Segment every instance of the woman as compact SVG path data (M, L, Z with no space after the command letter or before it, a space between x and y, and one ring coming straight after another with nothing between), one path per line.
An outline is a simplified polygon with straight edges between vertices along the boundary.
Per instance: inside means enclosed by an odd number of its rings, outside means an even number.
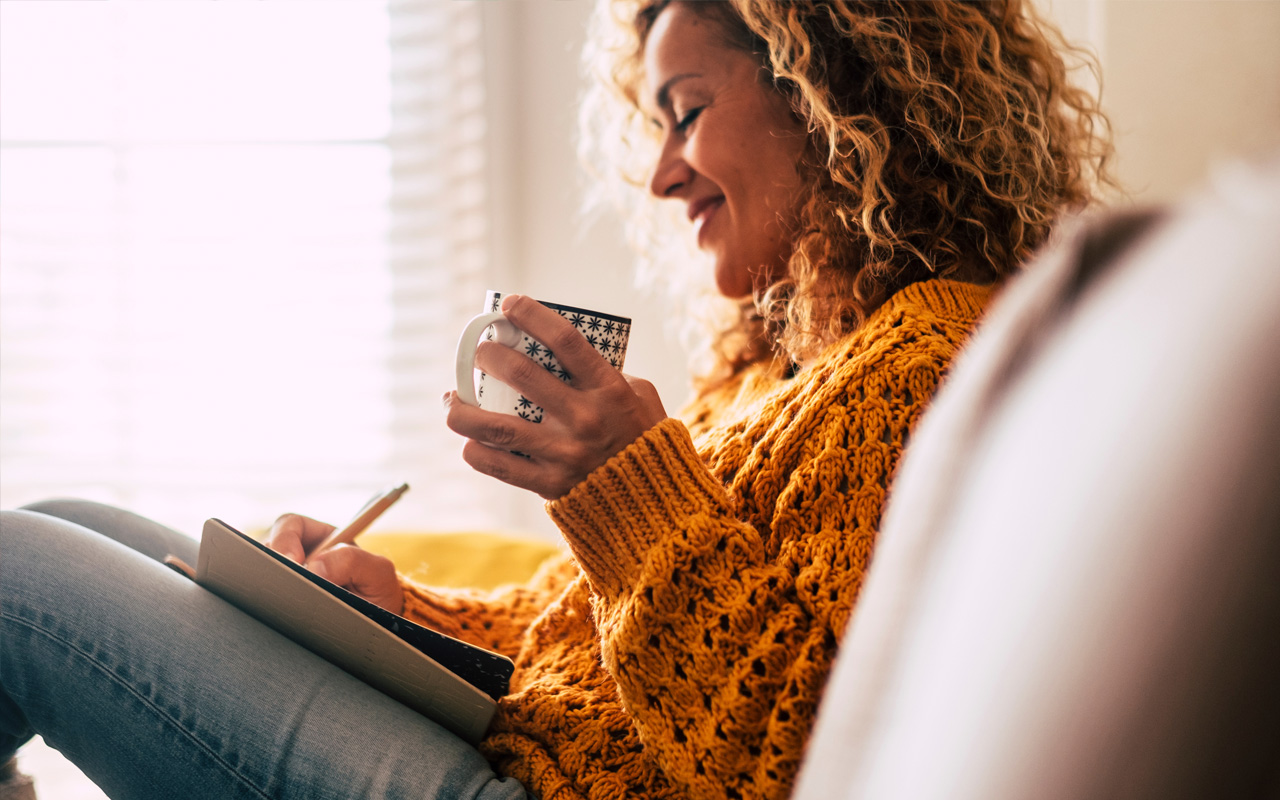
M890 477L914 423L997 286L1047 235L1060 213L1087 204L1108 148L1093 130L1103 120L1091 98L1069 87L1049 35L1019 0L985 3L669 3L605 2L598 11L592 58L603 68L588 119L609 122L587 142L613 142L622 180L641 183L634 164L649 159L643 180L652 196L682 213L737 316L714 339L718 361L680 421L669 417L649 383L620 376L554 314L525 297L508 298L503 310L515 324L550 345L575 380L571 388L549 378L512 350L482 346L477 363L545 408L541 425L446 401L448 426L466 438L463 457L477 470L542 495L571 552L527 584L488 594L436 591L399 578L390 564L353 546L332 550L312 562L317 571L405 616L512 656L518 669L478 755L447 734L181 584L165 583L163 608L133 597L123 645L85 625L67 633L38 600L51 570L4 592L0 752L35 727L117 788L160 782L180 796L394 796L679 797L785 797L792 785L821 691L868 564ZM152 529L120 511L63 503L6 516L3 567L14 550L19 573L36 561L19 529L35 529L67 553L58 586L94 586L116 603L130 593L84 573L85 526L122 538ZM288 514L272 527L271 546L300 560L332 526ZM122 708L136 742L113 752L85 720ZM96 554L154 585L167 578L95 540ZM55 681L35 675L35 659L109 674ZM179 647L156 632L184 619L202 620ZM66 702L69 684L82 688L75 709Z

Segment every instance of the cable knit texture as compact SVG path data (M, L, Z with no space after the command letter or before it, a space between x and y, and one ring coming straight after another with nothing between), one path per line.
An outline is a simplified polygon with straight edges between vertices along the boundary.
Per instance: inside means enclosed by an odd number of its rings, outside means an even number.
M893 297L860 328L791 379L778 364L760 364L694 401L681 420L669 419L656 426L548 508L573 555L546 565L530 584L485 594L437 591L405 582L406 615L452 635L505 652L517 661L511 689L480 748L502 773L517 777L542 800L577 798L787 798L830 667L868 565L890 477L913 426L988 300L989 289L946 280L911 285Z

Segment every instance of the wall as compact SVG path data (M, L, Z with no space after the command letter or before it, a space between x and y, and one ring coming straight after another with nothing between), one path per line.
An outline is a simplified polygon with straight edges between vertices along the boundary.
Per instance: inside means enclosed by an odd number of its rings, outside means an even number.
M1114 119L1118 152L1117 172L1137 201L1157 201L1171 198L1200 181L1212 165L1235 156L1274 152L1280 145L1280 2L1257 0L1149 0L1142 2L1112 0L1106 4L1103 30L1104 100Z
M664 329L662 304L655 298L642 296L633 285L630 250L625 246L620 221L611 217L586 220L580 212L583 182L575 151L576 109L582 83L577 74L591 3L580 0L486 2L484 11L493 117L490 131L494 161L492 195L498 202L492 253L499 272L497 288L630 316L633 321L625 372L654 381L669 413L674 413L686 398L685 355ZM558 539L558 534L543 512L540 498L511 488L507 511L512 527Z
M579 174L574 153L575 106L579 91L578 58L591 5L588 0L512 0L485 4L490 94L494 107L491 134L494 163L493 195L499 202L492 247L504 288L631 315L635 321L626 371L655 381L671 413L685 396L684 356L663 328L662 308L655 300L638 296L631 281L630 260L617 223L609 219L583 224L578 218ZM1092 46L1102 56L1104 104L1115 124L1118 153L1115 170L1136 203L1166 200L1196 184L1215 161L1232 155L1276 149L1280 140L1280 2L1237 0L1037 0L1060 24L1070 39ZM509 512L512 526L556 536L537 499L512 489Z
M674 357L662 332L662 309L656 300L639 296L633 286L630 250L624 245L620 221L608 215L587 220L580 211L583 182L575 151L577 102L582 84L577 73L590 3L574 0L550 2L504 2L485 5L485 21L489 27L491 64L495 66L491 87L497 98L492 135L496 151L494 196L499 200L500 221L494 245L502 279L512 289L559 301L616 312L633 318L633 331L627 357L627 372L653 380L671 404L678 404L687 392L682 358Z

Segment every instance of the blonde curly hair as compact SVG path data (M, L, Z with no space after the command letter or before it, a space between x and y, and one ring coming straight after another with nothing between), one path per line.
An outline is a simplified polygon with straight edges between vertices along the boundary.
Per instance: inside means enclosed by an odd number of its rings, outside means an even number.
M989 0L977 3L934 0L733 0L726 2L692 2L689 7L718 23L727 43L755 54L810 135L799 170L807 190L785 275L720 321L710 343L718 369L704 370L704 383L777 353L801 364L858 326L894 293L910 283L937 276L990 285L1010 276L1048 236L1056 219L1098 200L1100 186L1113 185L1106 168L1112 153L1110 126L1094 95L1069 83L1066 55L1096 72L1094 59L1073 47L1023 0ZM582 105L580 154L606 194L624 209L645 276L663 259L663 225L654 201L642 192L655 159L657 137L639 109L644 44L655 19L672 0L600 0L583 60L593 79Z

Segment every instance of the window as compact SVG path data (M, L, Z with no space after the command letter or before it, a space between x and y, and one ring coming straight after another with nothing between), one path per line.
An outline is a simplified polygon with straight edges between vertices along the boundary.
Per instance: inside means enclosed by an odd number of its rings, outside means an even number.
M91 497L131 508L196 535L209 515L252 528L289 509L342 523L380 486L404 480L414 486L389 519L414 528L493 524L488 483L474 477L457 456L460 441L443 427L439 396L452 382L452 352L457 332L480 303L486 283L483 82L478 11L472 3L315 1L304 3L0 3L0 92L6 100L0 130L0 502L6 508L51 495Z

